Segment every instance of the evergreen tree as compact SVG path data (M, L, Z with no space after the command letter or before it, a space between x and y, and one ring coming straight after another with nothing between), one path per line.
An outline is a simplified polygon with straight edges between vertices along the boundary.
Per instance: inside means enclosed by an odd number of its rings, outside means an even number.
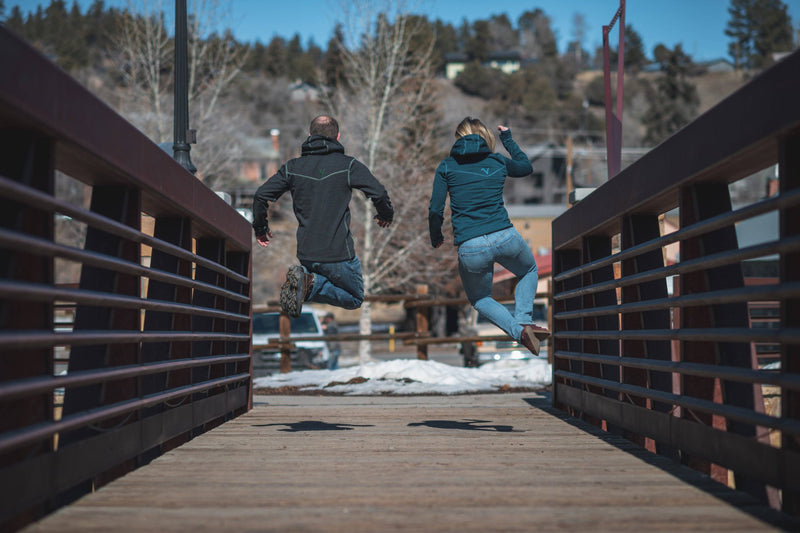
M551 28L551 23L549 17L540 9L538 8L533 11L526 11L518 18L518 24L519 40L523 55L533 58L541 59L553 59L557 57L557 46L555 36Z
M663 61L659 64L663 74L656 82L656 93L651 100L650 107L643 117L643 123L646 127L645 143L657 144L687 124L696 116L699 103L699 99L696 86L687 80L689 72L693 65L691 58L683 52L682 48L679 43L673 50L663 54Z
M489 45L491 51L506 51L516 49L519 43L519 38L517 33L512 26L512 24L505 13L500 15L494 15L488 20L489 28L489 34L490 38Z
M103 0L94 0L87 10L84 23L84 32L87 46L90 47L100 46L105 47L107 40L106 34L107 34L105 23L107 21L107 17Z
M730 17L725 33L731 40L728 45L728 52L733 59L736 70L737 69L750 67L750 59L752 44L752 30L748 11L752 0L731 0L731 4L728 10Z
M258 40L253 44L248 46L247 57L243 69L246 72L252 73L259 72L263 72L266 54L266 48L260 40Z
M5 24L8 28L13 30L21 34L23 33L24 21L22 13L19 7L15 5L11 9L9 17L5 20Z
M489 22L485 20L476 20L472 26L472 31L466 44L466 53L471 59L479 62L483 62L487 60L490 51L489 46L491 35Z
M648 62L645 51L642 38L632 25L629 24L625 26L624 43L624 66L625 70L636 72L640 71ZM613 65L617 60L617 49L611 46L610 53L610 60Z
M793 33L787 5L780 0L755 0L752 7L751 16L755 26L755 32L753 40L753 50L755 57L753 63L756 68L765 68L774 62L772 54L776 52L786 52L792 50L793 40Z
M288 75L289 71L289 62L286 44L283 38L276 36L271 40L264 53L263 60L261 67L268 76L273 77L278 77Z
M68 25L69 31L61 33L66 33L58 42L56 53L59 59L59 64L68 71L77 68L86 66L88 63L89 53L86 42L84 18L80 10L77 0L73 0L68 17Z
M2 22L5 18L5 5L4 0L0 0L0 22Z
M624 56L624 65L626 70L639 71L646 65L648 61L644 49L643 41L640 34L636 31L632 25L628 24L625 28L625 32L624 39L625 43Z
M456 52L459 50L459 41L457 33L453 25L450 24L437 19L434 24L434 28L436 39L434 47L434 51L442 55L447 53Z
M47 30L45 26L45 14L42 6L38 5L35 14L29 15L24 27L25 29L23 35L30 41L35 43L40 42L47 36Z
M347 86L347 79L345 75L345 60L343 48L344 34L343 29L341 24L337 24L334 30L333 35L328 42L327 51L323 60L322 68L323 74L323 81L326 85L334 88Z
M728 50L738 68L764 68L773 63L772 53L791 50L793 43L793 32L787 6L780 0L732 0L728 10L730 17L725 33L730 39Z
M289 79L311 82L316 80L316 67L311 57L303 48L299 34L295 34L293 38L287 43L286 54L288 70Z
M476 60L466 64L464 70L454 79L454 84L466 94L480 97L488 100L501 91L503 81L507 76L494 68L485 67Z
M455 28L450 24L437 19L434 24L433 29L435 37L434 47L432 60L434 61L434 68L439 73L443 72L445 63L444 59L446 54L457 52L459 51L459 39Z

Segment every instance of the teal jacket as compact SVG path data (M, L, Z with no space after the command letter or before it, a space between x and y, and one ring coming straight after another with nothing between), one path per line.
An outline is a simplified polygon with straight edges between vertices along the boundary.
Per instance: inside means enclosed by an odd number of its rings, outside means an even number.
M449 192L454 239L454 244L458 245L470 239L512 227L503 200L503 190L506 177L524 177L532 172L532 163L512 138L510 130L500 132L500 140L510 155L511 159L491 151L483 138L475 133L457 139L450 152L450 156L442 161L436 170L429 209L429 228L432 247L444 241L441 230L446 197Z

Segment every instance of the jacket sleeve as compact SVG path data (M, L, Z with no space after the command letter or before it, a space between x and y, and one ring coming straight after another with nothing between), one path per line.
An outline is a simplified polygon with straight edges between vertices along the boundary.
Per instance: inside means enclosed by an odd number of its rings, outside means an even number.
M348 176L350 187L356 189L361 190L366 196L372 200L377 212L377 217L381 220L392 223L394 215L394 210L387 191L383 185L378 181L364 164L355 159L351 159Z
M256 236L266 235L269 231L268 220L268 206L270 202L275 202L282 194L290 189L289 182L286 173L286 166L283 164L277 172L258 188L254 196L252 209L253 213L253 221L252 225Z
M435 174L429 208L429 228L431 245L436 246L444 240L442 232L442 227L444 219L444 210L447 193L447 185L445 177L446 167L446 163L442 162L437 169Z
M532 165L528 157L519 147L512 137L510 129L500 133L500 139L507 151L512 157L511 159L505 158L506 168L510 177L523 177L529 175L532 171Z

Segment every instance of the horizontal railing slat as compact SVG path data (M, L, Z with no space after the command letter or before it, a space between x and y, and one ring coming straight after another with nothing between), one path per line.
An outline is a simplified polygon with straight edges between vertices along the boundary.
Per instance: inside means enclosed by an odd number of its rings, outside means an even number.
M705 234L763 214L800 205L800 190L795 190L783 195L771 197L730 212L723 213L659 237L628 248L610 256L585 263L579 266L554 275L553 281L557 282L599 269L617 262L636 257L665 246Z
M48 285L20 282L13 282L0 280L0 297L10 298L33 301L55 301L70 302L77 304L168 312L182 313L238 321L250 321L249 315L233 313L212 308L132 296L119 295L115 293L110 293L67 288L54 288Z
M233 292L207 283L199 282L189 278L151 268L96 252L88 251L11 231L0 228L0 244L21 251L43 255L57 257L122 273L135 275L197 289L234 300L243 303L249 302L249 296Z
M249 380L250 376L247 372L231 376L213 379L196 384L170 389L166 391L98 407L72 415L68 415L57 421L40 423L0 434L0 453L5 453L16 448L43 440L57 434L83 427L111 418L127 414L139 409L155 405L170 400L230 384Z
M759 301L779 301L787 299L800 297L800 282L792 282L784 284L754 285L737 288L682 295L671 297L638 301L608 306L601 306L577 310L555 312L552 318L561 320L599 316L605 316L610 314L642 312L661 309L677 308L715 304L737 303Z
M774 371L687 362L666 361L641 357L623 357L611 355L584 353L556 350L553 355L559 358L618 366L622 368L634 368L648 370L670 372L677 374L716 378L746 383L755 383L783 387L790 390L800 390L800 375L785 374Z
M579 331L564 330L553 333L554 337L563 339L620 340L670 340L693 341L742 342L778 342L786 344L800 344L800 328L784 328L764 329L742 328L678 328L674 329L601 330Z
M648 281L694 272L701 271L721 266L738 263L745 260L780 253L788 253L800 250L800 237L791 237L709 255L703 257L682 262L603 282L576 289L563 291L553 296L554 300L558 301L616 288L639 284Z
M559 378L568 379L582 383L675 405L690 409L721 416L727 419L754 425L768 427L787 432L793 435L800 436L800 421L776 417L733 405L723 404L682 395L675 394L644 387L616 382L563 370L555 370L554 375Z
M214 341L249 341L249 334L244 334L209 332L175 331L104 330L100 331L79 330L74 332L55 332L47 330L22 330L20 331L0 331L0 349L30 349L43 347L133 343L146 342Z
M65 215L107 232L170 254L176 257L190 261L242 283L250 283L248 278L221 265L173 244L169 243L136 230L131 227L88 210L77 207L42 192L29 188L0 175L0 193L18 201L27 203L39 209L54 211Z
M137 377L157 373L218 364L232 363L245 361L249 358L249 354L232 354L183 359L174 359L137 365L129 365L117 367L108 367L96 370L76 371L65 375L49 376L41 376L9 382L0 382L0 402L50 391L61 388L82 386L133 377Z

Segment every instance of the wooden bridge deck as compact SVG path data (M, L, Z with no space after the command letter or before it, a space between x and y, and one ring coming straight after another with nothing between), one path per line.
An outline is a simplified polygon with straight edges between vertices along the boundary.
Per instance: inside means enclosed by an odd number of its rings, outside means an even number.
M756 531L792 528L770 511L688 469L653 456L622 439L600 433L549 408L549 400L532 393L444 397L352 397L256 396L254 410L196 439L31 526L27 531L79 532L96 531L324 531L328 532L451 531Z

